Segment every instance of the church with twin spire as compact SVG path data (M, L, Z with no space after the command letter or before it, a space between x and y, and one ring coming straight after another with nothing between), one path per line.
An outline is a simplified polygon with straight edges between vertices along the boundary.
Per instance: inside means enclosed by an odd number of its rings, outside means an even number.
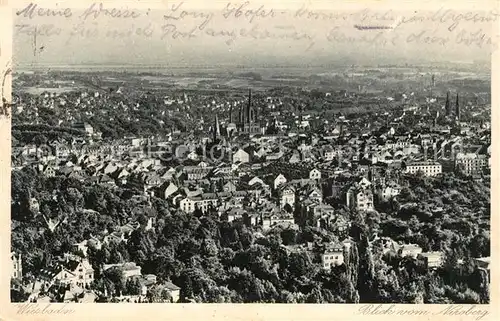
M254 135L263 132L257 118L257 114L252 104L252 93L249 89L248 100L247 105L241 105L239 109L238 117L235 123L233 117L233 106L230 107L229 116L229 123L226 129L228 136L233 136L236 134L243 134ZM219 128L217 117L216 122L215 128Z
M252 102L252 93L249 89L248 102L246 108L243 106L240 107L239 113L239 117L237 125L236 125L238 132L252 135L261 133L261 128L257 120L257 115L253 107Z

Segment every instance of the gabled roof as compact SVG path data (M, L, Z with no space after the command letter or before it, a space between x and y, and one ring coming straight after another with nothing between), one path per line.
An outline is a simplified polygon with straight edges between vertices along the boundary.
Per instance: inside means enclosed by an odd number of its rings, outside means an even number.
M236 151L235 151L233 155L242 155L244 154L249 155L249 153L243 149L241 148L240 148Z
M325 252L343 252L343 245L339 243L333 242L331 243L325 244Z
M368 186L371 185L371 182L367 179L364 177L357 183L360 185Z
M287 179L284 174L281 173L275 177L273 181L275 181L279 178L281 179L285 179L286 182Z
M400 246L400 250L417 250L422 248L419 245L415 244L403 244Z
M236 185L231 181L229 181L225 183L224 186L230 186L228 187L232 186L236 187Z
M164 194L167 196L169 196L178 191L179 188L172 182L170 182L164 189Z
M262 183L260 184L265 183L258 177L256 176L254 177L248 181L248 185L252 186L253 185L257 183Z
M283 183L285 184L282 184L278 187L279 189L282 193L286 191L290 191L295 192L295 188L292 184L288 183Z
M181 288L176 285L170 282L165 282L164 285L164 287L172 291L174 291L181 290L179 289Z
M45 269L40 270L40 277L43 279L51 280L52 279L58 274L62 271L65 270L63 266L59 264L55 264ZM73 276L75 275L70 270L66 270L67 273Z

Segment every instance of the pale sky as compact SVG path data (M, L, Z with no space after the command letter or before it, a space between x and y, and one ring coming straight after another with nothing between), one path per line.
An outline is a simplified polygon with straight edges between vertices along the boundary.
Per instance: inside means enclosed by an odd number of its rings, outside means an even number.
M14 34L14 63L21 66L55 64L139 64L169 66L216 65L243 65L247 67L266 64L316 64L337 63L347 56L352 63L377 63L435 61L471 61L478 60L489 61L490 53L486 40L493 35L492 23L458 21L458 25L452 31L448 30L457 14L452 12L445 16L444 23L430 21L405 23L395 29L357 30L354 25L377 27L384 26L394 26L403 19L409 20L413 12L392 12L384 19L374 19L372 11L365 19L358 9L353 17L326 20L318 20L293 17L295 11L281 13L273 18L255 18L250 24L249 19L223 18L220 10L203 12L215 14L203 30L196 30L196 37L191 39L166 37L162 39L162 27L169 23L175 24L176 29L187 32L201 24L204 19L187 17L182 20L164 20L164 14L169 14L168 10L141 11L141 17L133 19L122 19L107 17L102 13L94 20L90 15L84 23L80 16L83 11L73 9L71 18L54 17L48 18L35 17L31 19L18 16L14 24L21 25ZM301 35L306 34L314 40L255 39L241 36L241 29L251 29L256 24L260 35L265 29L275 34L283 34L295 30ZM37 35L37 47L42 50L34 56L33 33L35 24L42 34L50 24L53 32L60 28L60 34L48 36L43 34ZM214 37L206 34L223 31L227 32L234 31L238 35L230 45L226 44L228 37ZM129 37L113 39L105 34L112 31L124 32L132 29L135 33ZM97 30L98 36L69 35L81 25L83 33ZM152 30L152 37L139 36L135 34L138 28L144 29L149 24ZM485 34L481 48L478 41L466 46L460 39L479 39ZM380 32L387 45L369 43ZM435 37L436 43L431 44L424 43L426 36ZM418 35L423 32L418 43L411 34ZM437 41L439 37L449 39L444 44ZM345 15L344 11L329 12ZM171 15L179 16L181 9ZM420 13L427 17L430 13ZM326 40L330 33L331 41ZM313 46L306 51L313 41Z

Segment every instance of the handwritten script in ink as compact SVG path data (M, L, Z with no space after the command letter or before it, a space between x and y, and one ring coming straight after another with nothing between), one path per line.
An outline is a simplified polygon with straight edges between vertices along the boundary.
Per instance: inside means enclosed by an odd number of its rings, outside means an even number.
M230 2L215 5L209 9L192 9L183 2L167 3L163 9L137 9L125 6L117 8L103 3L93 3L83 10L75 10L69 7L45 8L33 2L17 11L15 31L18 35L26 35L40 38L53 37L64 37L67 44L84 39L101 38L113 39L142 38L170 43L212 39L216 41L222 40L228 47L239 41L270 42L284 41L307 50L320 47L344 44L362 44L377 47L393 47L405 45L444 47L453 46L473 47L486 50L495 50L498 41L492 34L492 26L498 19L500 13L495 10L462 11L446 8L430 11L401 12L397 10L378 11L371 8L352 11L314 10L305 4L283 10L264 4L257 4L247 1L238 3Z
M24 303L17 306L17 314L33 315L34 314L44 314L48 315L53 314L59 314L64 315L72 314L76 311L65 304L64 305L54 304L50 304L28 303Z
M393 304L388 304L384 305L380 304L364 304L359 307L358 312L359 315L389 315L405 317L406 316L439 316L439 315L459 317L472 320L483 320L489 313L488 308L475 305L447 305L438 307L432 306L403 307Z

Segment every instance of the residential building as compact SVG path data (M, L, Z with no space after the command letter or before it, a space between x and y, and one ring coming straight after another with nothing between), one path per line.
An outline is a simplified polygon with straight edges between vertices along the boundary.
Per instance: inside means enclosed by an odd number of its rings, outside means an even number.
M429 161L426 161L422 162L411 162L406 165L406 172L408 173L415 174L420 172L427 176L436 176L442 173L442 166L440 163L436 162Z
M323 201L323 194L320 187L316 186L310 188L307 195L308 199L319 204L321 204Z
M94 134L94 130L92 126L89 124L85 122L79 122L74 124L73 123L73 128L84 131L88 136L92 136Z
M240 148L234 153L232 159L233 163L247 163L250 161L250 157L248 153L242 149Z
M312 206L313 215L316 216L326 215L330 215L334 214L335 210L334 209L331 205L325 204L320 204Z
M203 179L209 174L212 169L211 167L201 167L196 166L192 167L186 167L181 171L186 174L188 180L198 180Z
M323 152L323 156L325 161L331 161L335 158L336 154L335 150L329 145L328 145L324 148Z
M309 173L309 179L313 180L317 180L321 179L321 172L317 169L312 169Z
M274 180L274 189L276 189L282 184L286 183L287 181L287 180L283 174L279 174Z
M321 256L321 260L323 269L328 270L332 268L344 264L344 248L342 244L332 243L326 245L324 250Z
M477 176L482 174L484 169L488 167L488 159L487 155L479 155L475 153L458 153L455 158L455 166L456 170L460 171L465 174L471 176Z
M358 211L366 211L374 209L373 192L371 188L371 183L364 177L360 182L354 185L347 191L346 200L346 204L348 207L356 209Z
M441 252L435 251L437 252L427 252L421 253L418 255L424 259L425 264L428 269L433 269L437 268L441 266L443 262L443 253Z
M165 198L163 199L166 199L170 197L170 196L175 194L179 189L174 183L170 182L164 189L163 193L161 194L159 194Z
M166 282L163 284L163 288L167 290L169 292L172 299L171 303L175 303L179 302L180 296L180 292L181 288L174 284L170 282Z
M280 195L281 195L280 200L280 208L284 208L287 204L293 209L295 206L295 188L290 185L282 187Z
M392 252L396 255L400 247L398 243L391 238L389 237L379 237L377 236L372 240L371 245L372 247L376 247L380 249L383 254L387 253L388 252Z
M235 192L237 188L235 184L231 181L227 182L223 187L223 191L226 192Z
M184 198L180 202L180 207L184 212L189 213L193 213L198 207L204 214L208 210L211 205L214 208L216 208L219 202L219 199L215 193L204 193L198 196L192 196Z
M294 219L293 214L289 213L281 212L276 212L269 215L265 215L262 220L263 224L263 229L265 230L269 229L278 225L283 225L287 227L294 224Z
M126 278L141 276L141 267L139 266L134 262L125 262L127 263L109 264L104 264L103 268L103 272L111 268L118 268L122 270L123 272L123 276Z
M404 244L399 247L398 253L401 257L410 256L415 258L420 254L422 253L422 248L419 246L415 244Z
M88 259L74 256L66 254L63 258L60 259L48 268L41 271L41 277L45 280L53 284L60 284L71 285L71 284L82 287L89 286L94 279L94 271L88 260Z
M490 257L483 257L481 258L474 258L473 260L477 267L486 270L490 271L490 265L491 261Z
M400 194L401 190L401 186L400 186L394 182L389 182L382 187L379 193L379 196L384 200L388 200Z

